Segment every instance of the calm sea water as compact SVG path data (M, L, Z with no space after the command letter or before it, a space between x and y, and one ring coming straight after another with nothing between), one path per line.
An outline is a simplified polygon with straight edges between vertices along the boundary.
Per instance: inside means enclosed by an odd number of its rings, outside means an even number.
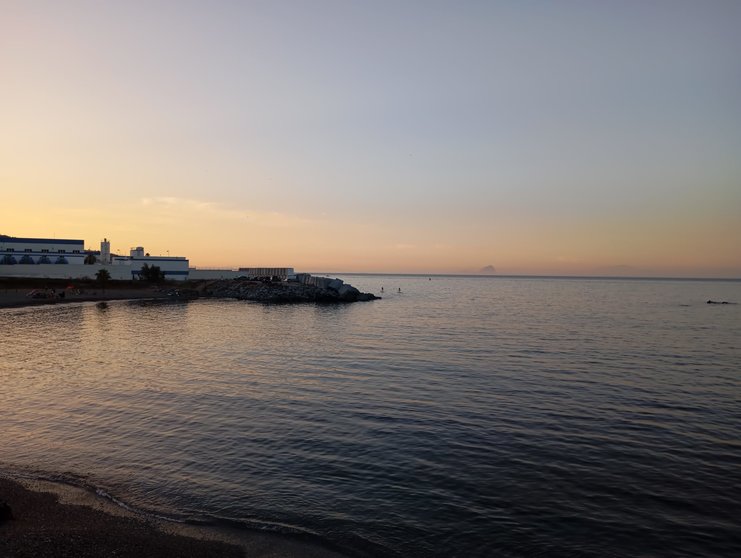
M343 277L363 290L386 291L384 300L344 306L271 306L235 301L197 301L189 303L112 303L106 310L87 304L0 310L0 466L7 471L33 471L100 488L133 507L175 518L292 533L308 533L351 556L418 557L478 556L505 557L544 556L740 556L741 545L741 305L707 305L706 299L741 301L741 282L361 276Z

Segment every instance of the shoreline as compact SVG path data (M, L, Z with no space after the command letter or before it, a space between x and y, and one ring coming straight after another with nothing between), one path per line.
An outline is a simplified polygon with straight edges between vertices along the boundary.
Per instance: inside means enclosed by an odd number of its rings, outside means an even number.
M169 520L137 512L82 487L54 481L10 477L0 472L0 502L9 505L13 519L0 519L0 556L7 558L23 558L30 557L51 558L67 556L86 558L105 556L155 558L248 557L261 558L346 558L341 554L315 543L280 534L243 529L193 525Z
M8 558L74 556L81 558L100 556L171 558L186 556L196 558L214 556L243 557L243 550L238 546L221 541L193 538L160 530L154 522L144 520L122 509L120 514L115 514L76 502L62 503L60 497L42 483L38 483L35 490L32 481L21 482L0 476L0 499L10 507L13 517L0 521L0 555Z
M382 299L371 293L364 293L339 279L321 278L321 285L294 282L284 283L277 283L248 280L216 280L189 282L179 285L169 284L161 286L147 285L140 286L107 284L104 289L99 286L86 286L79 288L57 286L58 290L54 289L43 283L31 283L0 286L0 308L20 308L34 306L64 304L78 302L98 302L120 300L191 300L201 298L232 299L266 303L301 303L342 304Z
M148 300L167 299L166 294L149 289L115 288L110 288L87 291L81 294L66 294L64 298L31 298L26 295L34 289L30 288L19 288L17 289L0 289L0 309L7 308L19 308L39 306L87 302L97 302L121 300Z

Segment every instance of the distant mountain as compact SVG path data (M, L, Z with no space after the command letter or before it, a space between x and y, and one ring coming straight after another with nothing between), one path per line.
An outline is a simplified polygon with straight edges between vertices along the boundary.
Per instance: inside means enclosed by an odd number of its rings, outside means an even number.
M483 274L496 274L496 270L492 265L488 265L480 269L478 273Z

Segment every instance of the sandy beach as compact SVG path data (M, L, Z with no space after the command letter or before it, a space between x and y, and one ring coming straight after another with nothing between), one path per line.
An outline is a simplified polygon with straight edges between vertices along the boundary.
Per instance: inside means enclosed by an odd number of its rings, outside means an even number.
M30 491L19 483L0 477L0 499L8 503L14 519L0 520L0 555L6 558L73 557L79 558L108 556L127 557L238 557L244 555L241 548L221 542L196 539L163 532L150 523L125 515L116 516L84 506L60 504L56 495L46 492Z
M44 481L15 480L0 476L0 556L7 558L95 558L115 556L119 558L187 558L211 557L286 558L345 558L342 554L311 541L293 537L257 531L202 527L170 522L138 514L116 505L82 488ZM4 519L2 513L3 503L7 504L13 514L13 519Z

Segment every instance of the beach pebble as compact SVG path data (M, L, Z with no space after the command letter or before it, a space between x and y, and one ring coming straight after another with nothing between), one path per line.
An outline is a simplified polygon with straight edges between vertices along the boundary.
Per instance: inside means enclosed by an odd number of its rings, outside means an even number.
M2 521L9 520L13 519L13 515L12 510L8 504L0 499L0 522Z

